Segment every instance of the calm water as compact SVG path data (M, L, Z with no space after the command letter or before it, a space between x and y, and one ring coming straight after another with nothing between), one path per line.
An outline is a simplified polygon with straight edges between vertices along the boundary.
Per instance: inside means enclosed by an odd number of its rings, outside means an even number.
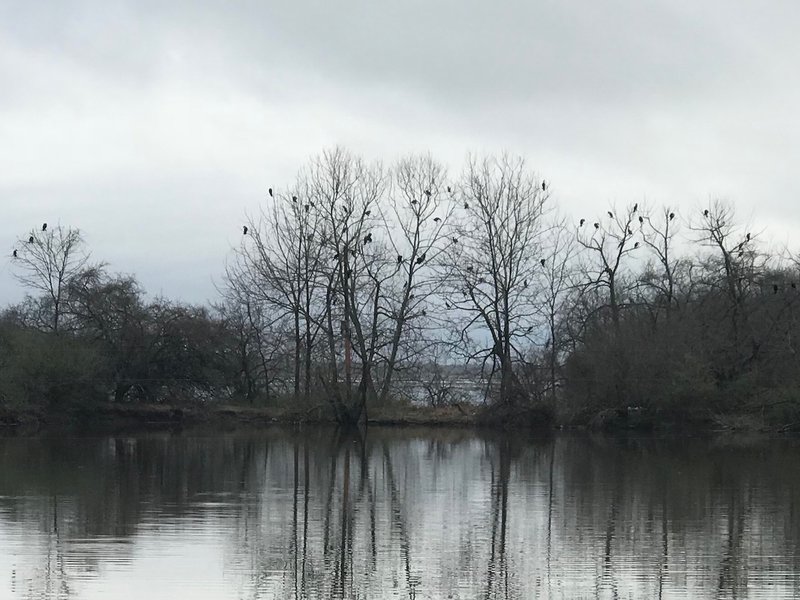
M58 438L0 438L0 598L204 599L313 598L800 598L800 442L793 440L614 439L597 437L484 436L467 431L371 430L365 438L338 435L332 430L272 430L249 434L163 434Z

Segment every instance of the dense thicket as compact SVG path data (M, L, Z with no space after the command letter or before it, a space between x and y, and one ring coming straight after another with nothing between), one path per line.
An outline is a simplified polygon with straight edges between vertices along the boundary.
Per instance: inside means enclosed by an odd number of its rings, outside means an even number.
M480 402L506 415L536 408L554 412L567 420L694 418L751 415L785 425L800 421L797 302L798 263L789 252L768 254L756 235L736 220L732 206L718 201L687 214L636 204L570 219L559 213L550 186L516 157L471 158L455 177L429 156L409 157L387 168L336 148L312 160L286 188L270 188L260 213L245 220L241 242L230 257L219 302L206 308L147 298L134 278L113 273L88 258L79 231L57 225L19 238L11 268L31 293L22 304L6 308L0 321L0 402L8 406L66 407L93 402L238 401L252 404L323 408L340 421L360 421L373 408L410 401L443 404Z

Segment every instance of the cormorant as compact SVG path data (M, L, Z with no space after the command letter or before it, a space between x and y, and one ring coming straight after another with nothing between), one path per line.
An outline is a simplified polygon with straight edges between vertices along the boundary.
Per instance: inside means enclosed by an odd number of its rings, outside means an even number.
M542 258L540 261L541 266L544 267L546 266L546 259Z
M542 191L546 191L546 181L543 180L541 185Z
M634 248L638 248L640 244L638 241L636 243L635 241Z
M269 196L272 197L273 197L273 189L270 187L268 190Z
M371 214L371 210L366 210L364 214L366 215L364 216L370 216Z
M596 222L593 224L595 229L599 229L599 224L600 223Z
M245 226L243 226L243 235L247 235L248 233L248 228L245 224Z
M35 236L31 235L28 240L28 243L33 243L34 241L34 237Z
M452 243L458 243L458 238L454 237L452 239Z
M422 253L416 260L416 264L420 265L421 264L425 261L426 255L426 253Z
M612 211L607 211L607 213L609 217L609 218L613 218L613 214Z
M644 218L641 216L639 216L638 219L640 224L643 224Z
M709 210L707 209L706 208L703 212L703 216L706 217L708 217L709 213Z
M13 251L13 257L16 258L17 258L17 251L15 248Z
M633 207L633 208L632 212L636 212L638 208L638 203L635 203Z
M441 221L442 220L438 217L436 217L432 220L437 223Z
M372 235L373 234L369 233L364 237L363 243L364 241L364 244L370 243L372 240Z
M309 204L305 204L304 206L305 212L307 212L308 213L310 209L310 205Z
M582 227L584 225L585 221L584 217L583 219L582 217L579 222L579 227Z
M469 272L473 272L474 268L474 267L470 265L465 269Z
M670 211L669 218L670 221L674 219L675 215L675 213Z
M295 195L292 196L292 201L296 203L297 201L297 196Z
M749 242L751 238L751 234L748 232L746 235L746 241L748 241Z
M47 230L47 224L45 221L42 226L42 230L43 232Z
M404 260L402 255L398 254L397 257L397 264L401 264L403 261Z
M452 186L447 186L447 192L450 193L452 192L451 187Z
M414 205L416 205L418 201L416 199L412 199L414 200L411 200L411 204Z
M424 189L424 194L428 197L432 196L431 195L431 191L427 189L425 191Z
M448 310L449 308L450 310L451 306L446 300L445 302L445 306Z
M469 209L469 205L466 201L464 204L464 209Z

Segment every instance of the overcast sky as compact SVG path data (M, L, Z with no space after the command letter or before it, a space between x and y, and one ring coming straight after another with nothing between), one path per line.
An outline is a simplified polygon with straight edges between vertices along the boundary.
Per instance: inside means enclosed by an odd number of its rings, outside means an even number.
M337 143L368 157L389 161L411 152L429 152L458 172L468 152L508 151L523 154L541 177L550 181L554 200L575 217L602 214L609 203L669 203L682 216L716 197L728 199L779 243L791 243L800 223L800 118L800 79L796 60L800 53L800 2L694 1L690 0L578 2L531 0L500 2L461 0L169 0L0 0L0 241L0 303L18 300L23 292L9 274L14 239L45 221L81 228L96 259L108 261L114 270L136 274L148 291L191 302L213 299L226 256L239 240L244 213L254 212L269 186L286 186L309 157Z

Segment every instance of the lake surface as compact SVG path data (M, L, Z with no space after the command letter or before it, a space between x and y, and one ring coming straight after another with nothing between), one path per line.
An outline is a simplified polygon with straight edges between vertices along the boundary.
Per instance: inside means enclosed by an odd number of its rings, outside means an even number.
M371 429L366 436L342 435L331 429L273 429L252 433L154 433L92 437L0 438L0 598L206 599L317 598L800 598L800 441L792 439L668 439L577 436L485 435L466 430Z

